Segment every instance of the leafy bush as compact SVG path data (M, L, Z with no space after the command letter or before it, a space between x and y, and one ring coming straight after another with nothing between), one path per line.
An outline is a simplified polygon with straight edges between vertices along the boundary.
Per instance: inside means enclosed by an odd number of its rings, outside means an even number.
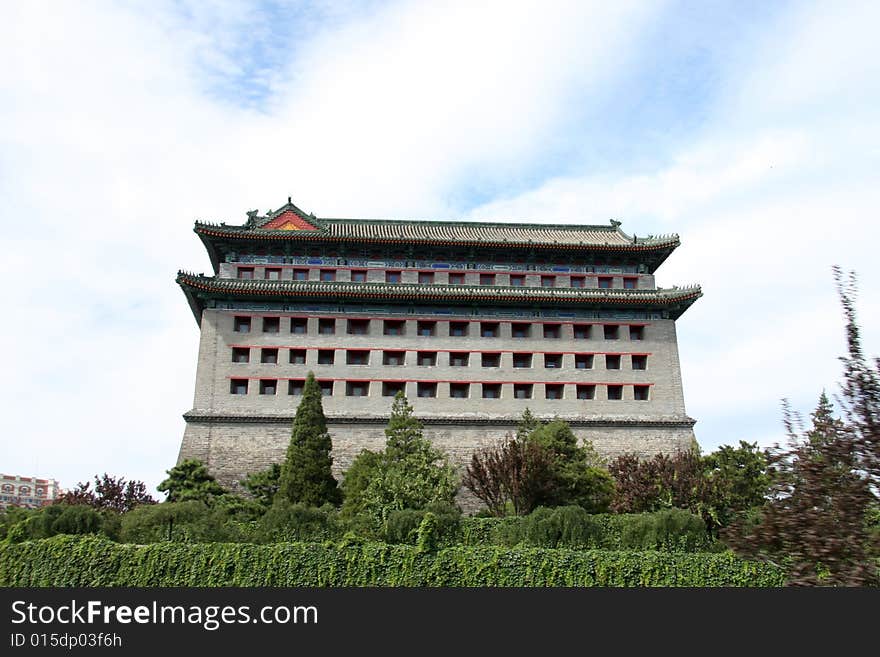
M47 538L60 534L96 534L106 530L105 535L114 540L118 534L118 527L115 523L117 514L113 512L100 512L89 506L54 504L32 512L26 515L18 514L21 520L7 529L6 540L10 542L19 542L30 540Z
M384 533L382 537L387 543L398 543L416 544L420 528L427 513L432 513L434 517L434 524L437 540L447 545L452 545L458 541L461 518L461 513L455 506L446 503L429 504L424 510L407 509L391 512L384 526Z
M338 538L342 533L335 509L330 504L320 508L311 507L301 504L293 504L282 498L273 505L257 523L255 537L256 542L263 543L294 541L320 541Z
M628 586L741 586L756 587L779 586L784 581L781 571L769 565L741 560L732 554L695 554L660 552L588 551L459 547L428 551L412 546L350 541L343 544L323 543L291 543L267 545L163 543L141 546L114 543L98 537L57 536L43 541L0 545L0 587L67 586L231 586L244 587L267 586L298 587L337 586Z
M707 530L703 520L687 511L673 508L664 510L651 514L640 514L633 516L631 521L622 527L621 541L623 549L680 549L684 551L693 551L706 544Z
M233 541L240 538L241 533L236 524L231 521L224 510L209 507L203 502L195 500L181 502L170 502L154 505L144 505L136 508L122 516L120 538L121 542L145 544L166 541L189 542Z

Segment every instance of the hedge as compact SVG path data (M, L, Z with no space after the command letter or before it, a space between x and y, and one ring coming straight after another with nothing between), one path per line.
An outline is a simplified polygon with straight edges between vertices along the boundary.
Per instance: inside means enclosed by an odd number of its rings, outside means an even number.
M456 546L429 553L412 546L377 543L283 543L264 545L225 543L190 544L165 542L146 545L119 544L100 537L59 536L16 544L0 544L0 586L37 587L41 586L90 587L121 586L211 587L436 586L625 586L681 586L694 587L717 586L773 587L783 585L783 574L769 565L740 560L730 553L707 554L586 550L514 549Z

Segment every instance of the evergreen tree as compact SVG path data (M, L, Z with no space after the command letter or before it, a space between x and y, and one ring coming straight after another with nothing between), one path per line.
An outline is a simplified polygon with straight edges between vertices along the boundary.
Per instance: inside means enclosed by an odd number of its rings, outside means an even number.
M524 442L534 431L542 426L541 421L532 414L530 410L526 408L517 426L516 439L519 442Z
M250 492L254 499L262 508L267 509L272 505L278 491L281 472L281 464L274 463L268 468L258 472L247 475L244 479L239 482L244 488Z
M321 391L313 373L309 372L303 390L303 394L294 419L291 438L280 476L278 498L311 506L320 506L328 502L337 506L341 501L341 492L331 471L332 461L331 451L332 443L326 427L326 419L323 412Z
M227 491L217 483L214 477L208 472L207 467L198 459L187 459L166 472L169 476L157 486L158 491L167 493L166 502L179 502L193 500L201 501L206 504L211 504L215 498L226 495Z

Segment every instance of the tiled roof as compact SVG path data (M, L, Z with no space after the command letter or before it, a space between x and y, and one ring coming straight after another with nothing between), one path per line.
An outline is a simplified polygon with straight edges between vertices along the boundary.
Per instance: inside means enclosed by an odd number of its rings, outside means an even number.
M702 295L699 285L678 288L647 290L486 286L401 284L350 282L278 281L229 279L179 272L177 278L178 284L193 291L224 294L232 296L372 299L394 301L414 301L507 302L516 304L545 302L566 304L615 305L625 306L690 304Z
M677 235L652 236L641 238L630 237L619 229L620 223L612 220L608 225L574 225L452 221L421 221L342 219L320 219L305 213L289 202L278 210L261 217L254 212L249 214L248 223L238 226L196 222L195 231L204 236L236 239L281 240L310 240L385 243L418 243L476 245L494 245L515 247L590 248L605 250L636 251L674 248L680 243Z

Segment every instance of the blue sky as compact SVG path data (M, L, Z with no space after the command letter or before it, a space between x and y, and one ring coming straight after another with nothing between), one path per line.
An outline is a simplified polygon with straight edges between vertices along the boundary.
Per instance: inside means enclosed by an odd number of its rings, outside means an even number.
M860 311L868 353L878 353L877 178L880 167L880 52L874 33L880 14L877 3L616 2L90 2L20 2L0 5L0 193L3 200L5 304L1 472L57 477L65 487L104 471L157 484L176 457L192 392L198 332L173 277L178 268L209 271L208 257L190 229L196 218L241 223L246 210L278 207L291 195L299 206L320 216L473 219L600 223L615 217L632 234L679 232L683 243L657 274L662 286L701 282L705 295L678 323L686 401L704 451L743 439L768 445L782 438L780 399L808 413L822 390L837 391L844 337L830 269L834 263L858 272L861 283Z

